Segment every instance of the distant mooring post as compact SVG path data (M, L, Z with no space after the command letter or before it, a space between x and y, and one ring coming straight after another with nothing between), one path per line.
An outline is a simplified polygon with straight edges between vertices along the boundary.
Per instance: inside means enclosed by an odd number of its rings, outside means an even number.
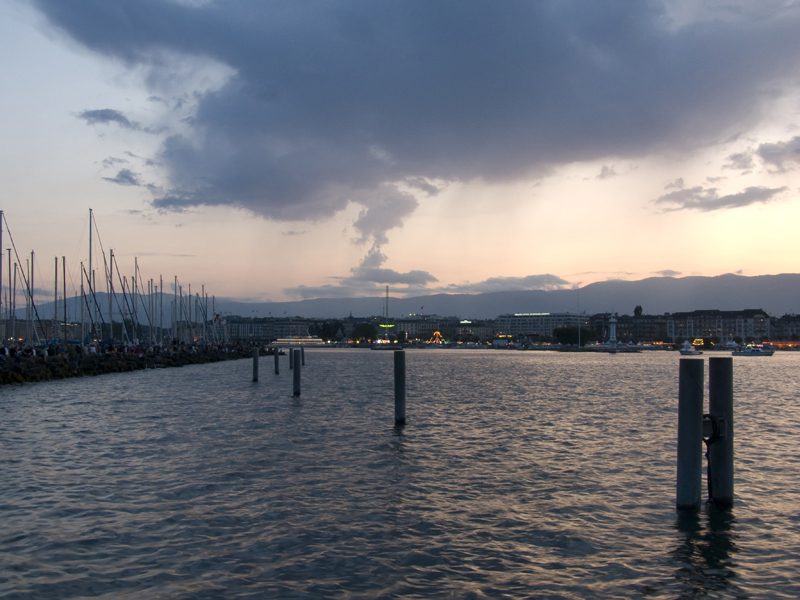
M274 360L274 370L276 375L280 374L279 373L279 358L280 348L276 345L273 350Z
M710 431L703 432L708 449L708 485L709 499L714 506L722 508L729 508L733 506L734 486L733 440L734 436L733 401L733 357L709 357L709 413L705 421L710 421Z
M259 349L256 345L253 350L253 377L252 381L257 383L258 379L258 371L259 353Z
M294 352L292 348L290 346L289 351L289 369L292 370L294 366Z
M304 366L305 366L305 359L304 348L302 345L300 348L301 365Z
M680 359L679 376L678 428L676 505L678 509L696 509L700 507L701 501L702 459L703 433L704 361L695 359Z
M293 396L300 396L301 392L301 374L300 353L300 349L295 349L291 351L293 355L294 366L293 379Z
M394 379L395 401L395 425L406 425L406 381L405 350L396 350L394 353Z

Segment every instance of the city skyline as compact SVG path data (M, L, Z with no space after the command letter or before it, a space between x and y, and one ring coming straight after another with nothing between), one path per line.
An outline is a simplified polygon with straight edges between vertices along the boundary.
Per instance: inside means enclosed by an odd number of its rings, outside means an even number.
M135 255L146 277L174 277L222 296L257 301L377 295L388 284L396 295L566 289L600 280L735 273L749 276L800 272L794 245L800 158L799 6L793 3L517 3L465 5L416 3L302 5L278 3L149 2L24 2L0 1L0 60L9 91L1 99L3 208L22 255L36 250L39 281L49 281L53 256L66 256L71 269L87 257L88 208L93 208L105 244L130 271Z

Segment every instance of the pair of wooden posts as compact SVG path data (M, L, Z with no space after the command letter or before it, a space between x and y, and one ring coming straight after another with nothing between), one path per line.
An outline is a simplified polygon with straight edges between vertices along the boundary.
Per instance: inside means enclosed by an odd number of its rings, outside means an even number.
M729 357L710 357L709 362L709 413L703 414L704 388L704 361L696 359L681 359L679 373L679 399L676 502L677 509L698 509L701 503L703 445L706 445L708 462L707 475L708 501L717 508L729 508L733 506L734 492L733 444L734 440L733 385L733 359Z
M405 358L405 350L394 351L394 378L395 400L395 425L405 425L406 421L406 390L405 381L406 377ZM290 350L290 369L294 370L293 385L293 396L299 396L301 390L300 381L301 365L305 365L304 348ZM253 350L253 382L258 382L258 377L259 350L256 346ZM279 349L274 347L274 356L275 374L279 374Z
M305 358L304 347L297 349L289 349L290 363L290 370L293 370L293 395L298 397L301 393L301 365L305 365ZM253 348L253 382L258 382L259 347ZM274 347L274 370L276 375L279 374L279 347Z

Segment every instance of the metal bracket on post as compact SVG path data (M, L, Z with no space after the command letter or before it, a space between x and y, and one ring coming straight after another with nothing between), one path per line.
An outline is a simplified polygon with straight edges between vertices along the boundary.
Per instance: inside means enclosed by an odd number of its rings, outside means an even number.
M702 435L707 444L714 443L717 439L726 439L726 420L725 416L715 418L709 414L703 414L703 424Z

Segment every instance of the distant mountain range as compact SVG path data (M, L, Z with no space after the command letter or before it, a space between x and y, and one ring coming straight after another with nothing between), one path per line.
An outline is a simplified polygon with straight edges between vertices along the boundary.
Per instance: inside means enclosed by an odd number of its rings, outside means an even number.
M466 319L495 319L499 314L533 312L571 312L632 314L636 305L641 305L645 314L658 314L706 309L737 310L760 307L773 316L800 312L800 274L787 274L747 277L730 274L713 277L658 277L635 281L607 281L590 284L577 290L495 292L480 294L439 294L406 298L392 298L390 288L389 317L398 318L414 313L456 316ZM247 317L274 317L343 318L351 314L357 317L375 316L384 314L385 297L371 297L252 303L224 298L216 298L217 313ZM69 320L80 318L79 298L69 298ZM38 305L40 319L52 319L53 302ZM171 312L169 306L172 296L165 294L163 323L168 327ZM106 310L107 302L105 294L98 294L98 304ZM17 308L17 318L24 318L24 308Z
M713 277L657 277L636 281L609 281L593 283L576 290L498 292L479 294L439 294L406 298L392 298L390 289L389 315L396 318L414 313L432 314L477 319L492 319L501 314L528 312L575 312L579 311L588 313L613 312L632 314L635 307L641 304L645 314L658 314L705 309L736 310L748 308L761 308L774 316L800 312L800 274L785 274L748 277L729 274ZM386 297L369 298L319 299L286 302L244 303L229 299L217 300L218 309L226 313L254 317L277 316L295 316L325 318L383 315Z

